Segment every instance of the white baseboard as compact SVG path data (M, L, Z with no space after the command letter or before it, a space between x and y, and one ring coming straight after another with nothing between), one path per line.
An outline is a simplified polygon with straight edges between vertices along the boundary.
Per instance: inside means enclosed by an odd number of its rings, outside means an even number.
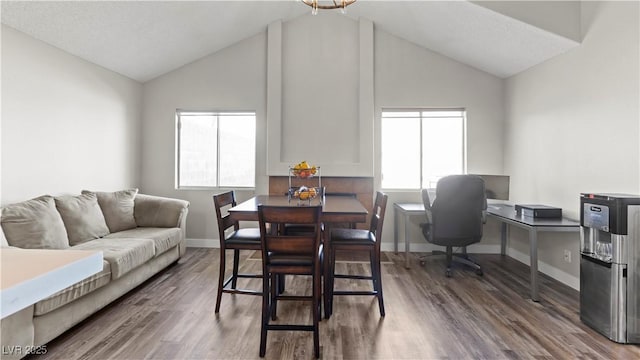
M551 265L546 263L539 260L538 263L538 270L548 276L576 290L580 291L580 279L557 268ZM507 248L507 255L524 264L530 266L530 258L528 254L523 253L511 248Z
M564 284L579 291L580 283L579 278L565 272L544 262L539 261L538 267L539 271ZM219 239L192 239L186 238L187 247L200 248L220 248L220 243ZM489 245L479 244L475 244L468 247L468 252L475 254L500 254L500 244ZM442 250L442 247L425 242L423 243L412 243L410 247L410 252L430 252L434 250ZM507 248L507 255L520 262L529 266L530 262L529 255L510 248ZM394 244L391 242L384 242L380 245L382 251L390 252L394 251ZM400 243L398 251L404 253L404 243Z
M187 247L200 248L220 248L220 243L219 239L193 239L187 238L186 241Z
M475 244L468 247L467 249L469 253L482 254L496 254L500 253L500 245L493 245ZM442 250L443 247L431 244L426 242L420 243L411 243L410 248L410 253L417 252L430 252L434 250ZM390 242L383 242L381 245L381 250L389 252L394 251L394 244ZM404 243L400 243L398 249L398 253L404 253L405 250Z

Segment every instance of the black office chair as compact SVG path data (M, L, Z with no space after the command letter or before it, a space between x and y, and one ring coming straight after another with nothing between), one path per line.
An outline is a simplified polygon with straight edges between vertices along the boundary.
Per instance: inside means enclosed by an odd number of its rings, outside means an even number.
M423 235L428 242L446 247L446 252L435 251L431 254L445 254L447 265L445 274L448 278L452 275L451 268L453 261L467 265L473 268L479 276L484 275L481 266L467 256L467 246L481 241L483 233L483 225L485 221L485 213L487 206L484 182L479 176L471 175L451 175L440 179L437 184L435 201L431 205L428 193L426 189L421 190L428 222L421 224ZM462 247L462 253L453 253L453 247ZM421 262L424 266L424 257Z

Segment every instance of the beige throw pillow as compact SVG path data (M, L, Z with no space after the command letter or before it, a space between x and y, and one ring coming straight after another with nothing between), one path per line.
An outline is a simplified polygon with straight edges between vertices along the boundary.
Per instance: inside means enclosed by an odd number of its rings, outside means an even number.
M47 195L19 203L9 205L4 208L2 212L1 222L4 233L9 244L17 247L31 249L63 249L69 247L66 230L62 219L56 208L53 197Z
M83 194L88 193L95 193L100 207L104 216L107 225L111 233L130 229L138 227L134 216L134 199L139 190L137 189L131 189L112 192L94 192L86 190L82 191Z
M88 193L75 196L63 196L55 197L55 203L65 225L69 240L69 244L73 246L81 243L108 235L109 231L102 212L98 204L97 197L94 193Z

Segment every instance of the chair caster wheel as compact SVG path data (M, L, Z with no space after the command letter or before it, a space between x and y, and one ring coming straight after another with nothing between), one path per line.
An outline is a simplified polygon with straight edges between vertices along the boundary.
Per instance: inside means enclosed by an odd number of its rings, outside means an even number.
M424 260L420 260L420 262L419 262L421 266L425 266L426 262Z
M449 278L452 276L452 271L449 269L448 268L445 272L445 276Z
M483 276L483 271L480 269L478 269L475 271L478 276Z

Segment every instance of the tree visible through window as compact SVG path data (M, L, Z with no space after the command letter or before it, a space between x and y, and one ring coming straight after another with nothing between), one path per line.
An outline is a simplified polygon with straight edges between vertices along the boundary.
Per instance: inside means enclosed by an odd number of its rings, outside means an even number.
M465 165L465 110L443 110L417 109L415 110L383 110L381 122L381 152L382 188L389 189L409 189L434 188L439 179L447 175L464 173Z
M207 112L177 111L177 188L206 187L255 187L255 161L256 117L254 112Z

